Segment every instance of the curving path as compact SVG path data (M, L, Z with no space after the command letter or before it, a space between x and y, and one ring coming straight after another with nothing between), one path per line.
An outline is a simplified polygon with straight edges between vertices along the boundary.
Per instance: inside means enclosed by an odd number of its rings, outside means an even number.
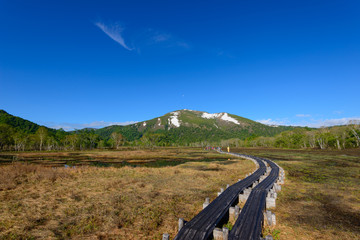
M259 167L253 174L238 182L229 187L197 215L183 226L174 239L175 240L195 240L208 239L212 237L213 231L217 225L227 213L228 213L229 209L236 200L241 192L248 187L252 186L254 182L259 180L260 176L264 175L266 171L266 167L263 161L255 159ZM238 154L232 154L238 156Z
M257 164L258 168L253 174L238 182L229 187L197 215L182 227L174 239L175 240L203 240L212 239L214 229L229 211L229 208L234 205L240 193L241 193L247 188L252 186L254 182L259 181L261 176L266 174L267 167L266 169L265 161L271 168L271 173L252 190L247 200L228 237L229 240L242 239L255 239L257 240L261 238L261 232L264 219L264 211L266 207L266 199L267 195L279 176L279 167L270 160L248 155L232 153L226 153L232 155L249 159L253 161Z

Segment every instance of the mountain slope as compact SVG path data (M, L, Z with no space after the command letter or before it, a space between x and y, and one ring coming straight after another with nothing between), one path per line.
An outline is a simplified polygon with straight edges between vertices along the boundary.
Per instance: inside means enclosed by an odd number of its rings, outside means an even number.
M35 133L38 129L41 126L37 124L19 117L14 116L10 114L3 110L0 110L0 123L3 123L9 125L15 129L17 131L23 132L26 133ZM55 131L57 130L51 129L49 128L50 131Z
M113 132L120 132L129 141L133 141L138 139L145 134L150 133L155 133L162 134L170 142L182 144L187 143L205 141L219 141L223 139L237 138L244 139L253 136L273 136L284 131L294 129L294 127L286 126L268 126L236 115L225 113L218 113L212 114L205 112L189 110L178 110L164 115L160 117L130 125L124 126L111 126L96 130L96 133L107 139Z

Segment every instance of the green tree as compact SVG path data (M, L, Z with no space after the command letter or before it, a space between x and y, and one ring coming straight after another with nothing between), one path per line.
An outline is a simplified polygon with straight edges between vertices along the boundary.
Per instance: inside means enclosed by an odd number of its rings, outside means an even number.
M79 138L77 134L73 134L71 135L67 135L64 140L65 146L70 147L71 150L75 150L79 140Z
M14 130L10 125L6 124L0 124L0 149L4 149L4 148L13 144L13 140L12 135L14 134Z
M88 138L90 146L90 150L91 149L95 148L96 144L97 143L99 139L99 135L94 133L94 131L93 131L88 134Z

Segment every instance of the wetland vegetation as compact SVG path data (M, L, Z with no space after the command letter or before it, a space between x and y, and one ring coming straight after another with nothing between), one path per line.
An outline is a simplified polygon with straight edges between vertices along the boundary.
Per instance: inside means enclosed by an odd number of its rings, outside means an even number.
M161 239L162 233L168 232L172 237L176 235L178 218L182 217L188 220L195 216L202 208L202 203L206 197L215 198L219 188L234 183L256 168L250 160L227 158L215 152L205 151L199 148L165 148L133 149L123 147L117 151L96 150L90 151L46 152L6 152L7 161L17 159L0 165L0 239ZM277 225L273 228L265 228L266 234L270 233L276 239L357 239L360 235L360 153L359 149L339 150L287 150L256 148L238 148L231 151L266 157L273 160L283 167L286 173L285 184L278 196L276 209ZM64 168L64 162L74 161L75 168ZM115 165L126 161L130 165ZM159 160L158 165L153 165L155 160Z

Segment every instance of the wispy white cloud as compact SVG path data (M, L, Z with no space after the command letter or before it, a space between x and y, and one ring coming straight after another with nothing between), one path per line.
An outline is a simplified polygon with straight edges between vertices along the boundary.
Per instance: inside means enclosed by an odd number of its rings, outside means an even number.
M360 123L360 117L349 117L351 118L346 118L326 119L312 119L301 121L291 121L288 119L278 119L274 120L269 118L270 119L256 120L256 121L261 123L264 124L274 126L278 125L291 126L314 127L312 128L327 127L341 125L346 125L352 122L353 121L359 121Z
M106 25L105 23L101 22L96 22L95 25L100 28L103 32L116 42L120 44L121 46L130 51L134 50L134 49L127 46L124 39L122 35L123 30L122 26L118 23L113 23Z
M150 28L146 30L143 37L147 45L151 46L155 46L169 48L173 48L177 47L178 48L189 49L190 45L186 42L184 40L180 39L172 34L169 33L156 30Z
M161 42L168 41L172 36L170 34L162 33L159 33L155 34L153 37L152 35L152 39L153 41L159 43L157 42Z
M181 39L170 33L157 30L150 28L145 30L137 29L133 29L130 32L130 37L128 37L128 42L130 38L131 46L126 43L123 34L124 27L120 23L116 22L108 22L98 21L93 24L103 31L106 35L126 49L130 51L134 51L139 54L143 52L143 50L150 49L154 49L158 50L165 49L171 49L170 53L171 52L179 50L185 50L190 49L190 45L185 41Z
M350 121L360 121L360 117L353 117L351 118L347 118L329 119L319 120L315 120L311 122L309 122L304 126L315 127L315 128L322 127L326 127L340 125L346 125L350 123L352 122Z
M258 120L254 120L263 124L274 126L281 125L287 125L285 120L274 120L269 118L269 119Z
M93 121L95 122L87 123L82 123L84 124L78 123L47 123L43 124L51 128L58 129L62 128L63 129L66 131L69 131L77 129L90 128L100 128L115 125L119 125L123 126L132 124L137 123L137 121L117 122L113 122L97 121Z
M296 114L296 117L311 117L311 115L309 114Z

